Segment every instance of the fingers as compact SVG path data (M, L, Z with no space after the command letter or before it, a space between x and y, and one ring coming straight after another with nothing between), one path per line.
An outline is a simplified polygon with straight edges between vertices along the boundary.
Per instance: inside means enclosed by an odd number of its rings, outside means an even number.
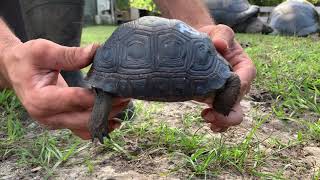
M217 26L213 32L212 30L210 36L211 36L214 43L216 42L218 44L214 44L217 45L219 47L220 44L218 43L224 42L226 46L225 49L228 49L233 48L235 37L235 35L233 31L230 27L223 25L217 25Z
M240 93L241 91L240 97L242 98L250 89L250 85L256 76L256 69L253 63L249 57L244 51L239 43L234 40L234 35L233 30L228 27L223 26L225 25L220 25L220 27L214 28L217 30L211 31L210 37L211 35L214 44L217 49L231 65L232 66L235 73L239 75L241 82L241 88Z
M200 31L207 33L211 38L216 48L230 64L232 66L233 70L239 77L241 82L241 86L239 100L249 91L251 82L253 81L256 75L256 71L255 67L253 63L249 57L244 51L240 45L235 39L234 33L232 29L224 25L219 25L215 26L206 26L200 29ZM232 111L228 116L224 116L218 113L212 108L206 109L202 112L202 117L207 121L205 122L211 123L211 129L216 132L224 131L230 126L238 125L242 122L243 118L242 110L239 102L237 102ZM205 103L207 101L201 100Z
M243 119L243 114L242 109L239 102L234 107L233 109L228 116L225 116L216 112L214 109L210 108L203 110L201 115L207 123L210 123L211 125L210 127L212 131L216 132L220 132L225 131L228 127L237 125L241 123Z
M50 129L69 129L81 131L88 131L88 122L90 118L91 110L92 109L87 109L87 110L64 113L53 115L40 119L39 118L39 122L47 128Z
M59 114L49 116L38 121L46 127L50 129L59 129L66 128L72 130L75 134L83 139L89 139L91 138L88 127L88 123L92 112L92 108L81 111L67 112ZM110 132L117 128L119 128L122 122L114 118L118 113L124 110L127 106L130 100L126 99L117 98L113 104L111 113L109 115L109 122L108 120L109 126L108 125L109 129Z
M60 87L69 87L65 80L64 79L60 73L58 76L58 79L56 85Z
M232 29L229 27L225 25L217 25L213 26L209 25L211 26L206 26L199 29L202 32L204 32L208 34L211 38L214 44L219 53L223 54L229 49L233 47L234 39L235 35Z
M90 109L85 110L81 111L67 112L59 114L48 116L48 118L43 118L43 120L39 122L51 129L60 129L65 128L75 130L87 131L88 129L88 123L90 119L92 111L91 107ZM109 115L109 119L113 119L113 117L126 108L126 105L119 105L117 106L112 106L112 110ZM116 127L117 123L113 122L113 124L111 124L111 127Z
M32 100L34 104L37 104L38 108L43 112L38 113L43 114L49 115L62 113L67 112L78 111L90 108L94 105L94 94L89 90L83 88L75 87L58 87L53 85L51 86L46 86L40 89L38 94L38 98L35 98Z
M113 98L112 101L113 106L117 106L124 107L122 106L126 107L130 101L130 98L122 98L116 97L118 98Z
M235 47L235 49L225 54L226 60L227 58L229 62L232 66L235 73L238 74L241 81L241 96L239 97L242 97L247 93L249 92L251 82L255 79L256 75L256 69L253 63L249 57L243 50L239 43L236 42Z
M74 134L84 140L88 140L91 139L91 135L90 135L89 131L75 130L71 130Z
M78 129L72 130L71 128L71 130L74 134L82 139L87 140L91 139L91 136L88 130L87 129L79 130ZM109 132L111 132L116 129L120 127L121 126L121 122L115 119L111 119L107 122L109 123L108 128L109 126Z
M32 53L33 57L36 61L35 64L42 68L45 68L55 70L67 70L67 71L80 69L90 64L97 48L98 48L98 45L94 44L88 46L83 48L81 47L70 47L62 46L50 41L42 39L36 39L38 40L33 40L26 43L26 45L30 45L32 49Z
M239 69L238 67L235 71L236 74L238 74L241 82L240 96L241 98L250 91L251 82L253 81L256 76L256 69L254 65L253 64L249 64L247 65L244 64L240 65L242 66L238 65Z
M213 42L215 47L219 53L224 54L225 54L228 48L228 42L222 39L214 39L212 40Z
M31 110L30 114L34 114L36 116L37 114L41 115L45 114L46 116L51 115L62 113L78 111L85 110L93 107L94 101L95 96L90 90L82 88L76 87L65 87L48 86L41 88L40 92L36 93L37 98L28 99L31 105L38 105L34 111ZM114 111L120 111L120 108L126 107L131 99L118 98L114 98L113 103L113 111L111 112L111 116ZM30 106L24 106L29 108Z

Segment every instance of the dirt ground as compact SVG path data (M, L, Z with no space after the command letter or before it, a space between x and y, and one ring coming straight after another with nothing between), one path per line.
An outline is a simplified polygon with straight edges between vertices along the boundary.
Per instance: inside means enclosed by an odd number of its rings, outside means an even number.
M169 172L176 167L181 161L180 157L169 156L162 151L161 148L145 151L138 148L136 142L140 139L127 139L131 143L126 147L131 153L137 150L138 158L131 160L122 155L106 152L97 145L90 142L83 142L84 146L82 150L62 165L58 166L50 178L57 179L135 179L139 180L150 179L183 179L190 178L190 169L182 168L172 173ZM311 179L315 172L320 166L320 144L316 142L304 143L294 146L284 146L284 148L280 148L266 140L275 139L278 143L287 144L297 139L297 131L302 128L293 123L285 122L269 117L256 132L254 140L259 142L259 149L266 154L265 165L260 168L260 172L271 173L282 171L285 178L290 179ZM270 112L269 95L265 93L253 90L250 96L241 102L245 116L243 123L230 129L225 133L221 134L213 134L205 123L201 123L201 131L207 132L208 136L215 137L223 137L227 144L241 143L252 127L258 116L266 115ZM46 176L45 171L40 167L25 167L18 165L16 156L9 156L4 159L0 159L1 164L0 171L0 179L42 179ZM161 105L161 110L157 111L155 115L158 121L168 122L171 127L182 127L181 116L187 113L199 112L203 105L190 101L181 103L166 103ZM232 170L224 169L215 179L261 179L245 173L240 173ZM25 124L27 129L30 130L27 134L31 139L41 130L36 124L31 121ZM195 131L200 129L193 124L190 130ZM90 158L90 164L84 163L84 159ZM0 113L0 118L5 119L4 113ZM202 179L205 177L194 177L190 179ZM149 107L150 103L144 102L145 107ZM140 115L139 115L135 119L139 124ZM56 131L51 134L60 133L64 131ZM92 169L88 170L89 165Z

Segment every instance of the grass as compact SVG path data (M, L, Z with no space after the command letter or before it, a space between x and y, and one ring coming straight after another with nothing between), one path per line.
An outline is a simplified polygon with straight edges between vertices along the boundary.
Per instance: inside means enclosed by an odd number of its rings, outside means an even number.
M106 29L106 26L91 26L93 27L88 27L84 28L82 34L82 38L81 45L83 46L88 45L92 43L97 43L101 44L105 42L107 38L109 38L112 33L116 28L118 26L108 26Z
M318 50L320 47L320 43L315 42L309 38L282 37L276 36L270 39L270 36L256 35L238 35L240 41L250 42L248 43L252 45L246 50L254 61L256 65L258 72L255 85L258 89L264 90L270 94L273 99L272 104L273 111L277 117L282 119L293 118L304 118L307 113L315 114L315 118L319 118L320 110L320 81L319 76L320 68L319 63L320 55Z
M0 101L1 107L0 105L0 110L3 109L7 120L1 123L6 125L5 126L1 126L0 130L1 129L6 132L7 137L6 138L6 143L12 142L18 139L23 136L25 132L24 131L23 126L18 117L20 112L20 111L17 110L21 108L21 106L17 98L12 91L5 90L0 93Z
M246 50L256 65L258 72L253 88L256 95L263 98L254 98L254 101L267 102L267 109L264 114L258 113L253 115L253 124L243 136L233 137L231 132L218 135L214 135L206 128L200 116L201 107L197 107L176 117L182 124L173 126L166 119L162 119L166 104L162 103L146 103L142 101L135 101L136 117L134 121L128 121L123 124L120 129L113 132L110 140L106 139L104 145L96 148L98 152L102 152L119 158L126 163L143 163L142 158L160 156L173 162L174 166L161 173L163 176L181 174L187 178L211 179L226 172L245 177L251 177L265 179L285 179L286 165L292 163L295 158L290 152L298 151L304 146L311 144L319 145L320 139L320 67L319 63L320 55L320 43L308 38L302 38L238 34L237 38L242 42L246 42L250 45ZM85 166L88 174L94 173L99 166L95 158L100 154L90 153L86 151L92 150L93 144L76 138L68 131L51 132L30 126L31 122L22 120L20 103L11 91L1 91L0 96L0 160L10 159L18 162L17 166L22 167L41 168L42 176L54 176L58 169L75 162ZM271 135L263 139L259 138L264 125L275 118L280 119L288 123L295 123L299 128L290 130L295 135L285 143L281 138ZM82 36L82 46L92 43L103 43L111 34L116 26L96 26L84 28ZM318 170L311 175L315 180L320 174ZM255 106L259 113L263 107ZM86 152L85 157L79 154Z
M184 160L174 169L170 170L169 174L184 168L190 170L190 177L196 176L205 177L203 176L213 177L219 173L223 168L230 168L245 174L245 168L249 167L246 163L253 157L257 163L253 166L258 167L263 162L257 162L265 155L260 151L255 150L258 143L253 144L254 135L257 130L268 117L261 118L246 136L240 144L229 146L224 143L224 138L211 138L205 137L206 133L199 131L195 133L190 132L188 129L184 128L170 127L165 123L161 123L156 126L152 126L152 121L155 118L156 114L155 110L145 109L145 111L150 111L149 114L154 114L148 118L150 119L145 119L151 126L143 128L145 132L141 133L141 127L140 122L135 123L130 125L127 123L119 130L112 134L112 140L107 140L105 144L106 151L113 151L122 154L132 161L140 158L132 152L124 150L128 144L128 140L139 139L139 141L135 146L142 148L142 150L140 151L167 154L174 157L180 157ZM145 123L141 126L144 127Z

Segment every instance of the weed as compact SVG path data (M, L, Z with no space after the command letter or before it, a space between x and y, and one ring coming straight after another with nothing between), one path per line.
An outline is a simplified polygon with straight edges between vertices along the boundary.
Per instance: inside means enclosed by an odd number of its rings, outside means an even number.
M195 123L197 123L198 126L202 121L202 117L199 116L199 112L197 110L196 112L188 113L184 114L182 118L182 121L185 128L189 128Z
M50 176L53 174L56 168L65 162L74 155L84 148L79 148L80 142L76 139L68 143L67 147L64 149L61 147L63 143L63 137L59 138L55 136L51 136L48 132L45 132L38 137L30 145L29 143L16 148L16 154L19 155L19 159L18 163L24 166L41 167L45 169L47 174ZM88 146L83 146L86 147Z
M86 163L88 173L91 174L94 172L94 166L90 159L86 159L85 161L85 165Z
M308 128L312 139L319 141L320 141L320 118L317 122L313 123L308 123L308 127L310 128Z
M20 111L19 110L21 106L19 101L12 91L7 90L3 90L0 94L0 111L2 106L6 113L6 120L5 122L1 122L2 126L1 126L4 131L6 131L7 137L6 142L8 142L15 141L23 136L25 132L21 122L20 123L19 115Z
M312 179L315 180L319 180L320 178L320 169L319 167L317 171L316 169L316 172L314 174Z

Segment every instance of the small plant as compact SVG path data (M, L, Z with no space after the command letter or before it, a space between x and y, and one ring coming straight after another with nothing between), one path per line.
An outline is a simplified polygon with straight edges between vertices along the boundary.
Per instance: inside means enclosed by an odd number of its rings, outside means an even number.
M19 116L21 111L19 110L21 107L19 100L18 100L13 91L5 90L3 90L0 94L0 111L2 107L5 110L6 114L6 121L0 123L3 123L1 128L3 128L7 133L7 137L6 141L10 142L11 141L15 141L23 136L25 132L21 122L20 121Z
M320 142L320 118L317 122L313 123L308 123L309 131L312 139L316 140Z
M65 162L75 154L80 151L87 146L79 147L80 143L78 140L72 141L70 142L64 150L61 146L63 141L60 139L64 139L62 137L58 138L54 136L51 136L48 132L44 132L31 144L28 143L14 150L20 156L19 161L20 164L25 166L27 165L35 167L41 167L46 170L46 172L52 175L52 174L56 168Z
M320 178L320 168L318 168L318 171L317 169L313 176L313 180L319 180Z
M85 163L87 167L88 173L91 174L94 172L94 166L90 159L86 159L85 162Z

